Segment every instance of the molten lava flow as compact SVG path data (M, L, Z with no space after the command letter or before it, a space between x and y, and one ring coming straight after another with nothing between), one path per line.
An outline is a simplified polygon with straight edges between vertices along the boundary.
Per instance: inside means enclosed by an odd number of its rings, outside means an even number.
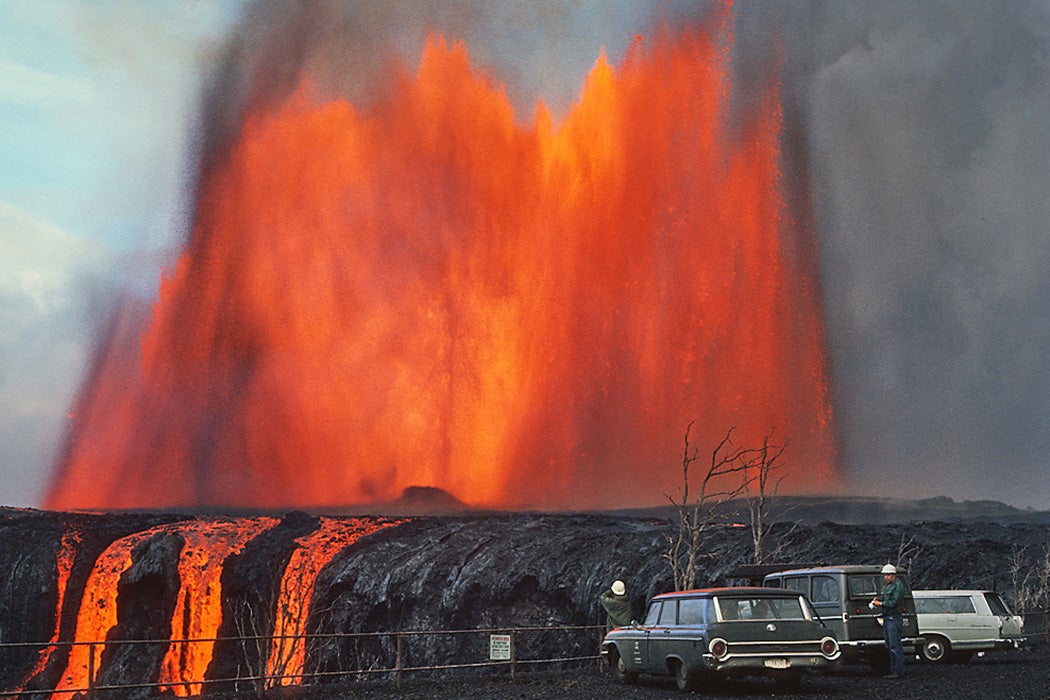
M67 530L62 537L56 557L56 576L57 600L54 631L48 646L41 650L39 657L34 666L13 689L20 692L24 690L28 682L44 669L56 649L54 645L58 642L61 628L61 621L66 592L66 588L79 545L82 538L81 532L74 530Z
M699 444L716 440L732 425L735 440L756 446L771 430L791 444L787 488L828 486L835 476L835 451L827 389L821 312L805 235L787 210L779 166L780 107L775 80L750 112L730 116L732 23L725 16L715 28L657 35L648 50L639 38L618 70L600 57L566 120L556 125L541 101L532 127L519 126L504 92L471 67L465 46L430 38L416 75L401 74L367 111L340 99L321 99L306 75L301 89L281 104L249 110L238 138L203 172L193 234L177 267L166 278L136 353L117 335L77 407L70 445L47 499L49 508L206 506L311 507L389 500L411 485L439 486L469 503L495 506L588 507L652 504L677 488L675 463L686 423L697 420Z
M336 520L322 518L318 529L296 540L298 547L293 553L282 578L270 653L267 663L267 675L275 680L270 685L298 685L304 668L306 645L301 635L305 633L315 581L320 571L335 555L361 537L398 523L400 521L368 520Z
M118 539L100 555L87 581L79 610L74 641L79 642L105 642L108 632L118 623L116 601L120 576L132 565L131 551L141 542L159 533L179 533L185 540L179 563L180 588L172 622L171 644L161 667L160 684L171 684L162 689L180 696L200 693L203 678L212 654L214 638L221 620L221 590L220 577L224 560L241 549L247 541L276 524L273 518L194 521L159 526ZM75 689L87 689L89 677L89 648L85 643L72 647L66 671L56 688L54 697L61 697ZM98 672L102 649L99 644L94 662L94 674ZM205 641L187 643L188 639Z
M114 542L98 558L86 583L80 604L74 638L74 642L93 642L104 641L108 632L117 622L117 584L124 571L132 565L131 552L137 544L152 535L152 530L129 535ZM58 684L52 697L63 698L63 692L88 688L90 660L90 652L87 644L77 644L71 647L66 670ZM102 649L98 647L94 662L94 673L98 672L98 660Z
M270 518L192 523L192 527L182 527L178 530L186 540L179 561L180 590L172 619L171 644L163 661L160 674L161 692L168 691L182 697L200 694L205 673L212 658L215 638L222 620L221 582L222 566L227 557L240 551L248 541L276 524L277 520Z

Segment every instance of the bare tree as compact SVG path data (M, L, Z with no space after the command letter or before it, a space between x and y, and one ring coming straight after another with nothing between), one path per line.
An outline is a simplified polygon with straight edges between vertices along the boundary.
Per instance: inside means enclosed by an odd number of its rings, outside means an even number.
M700 481L695 500L690 501L690 468L699 458L699 449L690 444L690 433L695 421L690 421L685 432L682 459L682 485L678 498L667 497L678 510L678 528L668 535L668 550L662 555L668 562L672 571L676 590L687 590L695 586L704 538L719 508L740 495L746 487L748 462L757 450L734 447L731 438L734 429L730 428L711 453L710 462Z
M1034 562L1029 561L1027 546L1015 546L1012 551L1010 564L1013 590L1013 602L1017 613L1021 615L1038 610L1050 609L1050 540L1043 545L1041 556Z
M313 650L306 633L310 597L312 593L312 580L299 570L293 583L282 592L272 591L254 604L248 600L241 601L241 608L234 620L241 646L241 660L250 680L251 688L259 698L268 690L284 685L300 685L300 675L311 658ZM318 616L323 626L331 611L310 611L310 616Z
M915 580L915 562L925 549L920 545L916 544L913 537L906 537L902 534L898 548L896 565L909 571L913 584Z
M749 518L749 526L752 539L752 563L758 565L774 558L783 547L785 541L782 536L779 544L770 551L766 551L767 537L773 524L770 520L771 507L786 473L781 473L786 466L782 459L787 445L771 444L771 433L763 439L762 447L757 449L747 465L747 477L744 481Z

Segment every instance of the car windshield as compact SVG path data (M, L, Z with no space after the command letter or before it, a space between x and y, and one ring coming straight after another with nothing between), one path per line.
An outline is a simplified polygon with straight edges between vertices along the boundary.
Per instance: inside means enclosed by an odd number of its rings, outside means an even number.
M801 597L780 598L766 597L721 597L717 599L720 616L723 621L732 620L808 619L804 611Z

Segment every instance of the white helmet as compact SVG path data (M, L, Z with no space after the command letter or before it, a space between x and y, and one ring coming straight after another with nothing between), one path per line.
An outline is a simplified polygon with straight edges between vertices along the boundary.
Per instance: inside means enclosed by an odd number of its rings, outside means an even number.
M885 575L888 574L892 574L896 575L897 571L895 566L891 564L887 564L882 568L881 573Z
M616 595L625 595L625 584L620 580L615 580L611 586L612 592Z

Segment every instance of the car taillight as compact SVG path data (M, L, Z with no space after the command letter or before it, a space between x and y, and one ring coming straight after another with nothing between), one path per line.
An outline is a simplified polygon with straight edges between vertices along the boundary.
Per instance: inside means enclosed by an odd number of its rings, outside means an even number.
M821 642L820 647L821 653L827 657L833 657L838 651L839 647L837 642L834 638L826 637Z
M713 656L719 659L725 658L728 654L728 645L726 641L721 639L713 639L709 645L709 649Z

